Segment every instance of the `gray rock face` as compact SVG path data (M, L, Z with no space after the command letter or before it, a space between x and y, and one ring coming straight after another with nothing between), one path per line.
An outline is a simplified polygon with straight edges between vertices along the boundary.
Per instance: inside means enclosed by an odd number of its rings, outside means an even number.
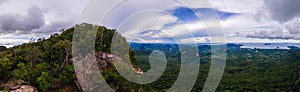
M100 73L100 71L98 65L96 61L96 57L90 54L89 54L81 60L80 61L76 61L75 59L73 60L75 67L75 68L77 79L76 85L80 87L78 88L82 88L83 91L89 91L94 89L92 88L99 86L99 81L97 81L96 75ZM85 85L80 85L80 84L84 84Z
M115 61L122 62L122 59L119 57L115 56L110 53L100 52L97 53L95 53L95 56L91 54L89 54L83 58L79 60L78 61L78 57L75 57L72 59L74 63L77 79L75 82L78 88L81 88L81 90L86 91L90 91L94 90L95 91L100 85L104 86L102 85L106 84L105 80L101 80L99 76L101 74L99 70L103 70L108 69L113 67L113 63L111 62ZM113 59L117 59L118 60L113 60ZM85 85L80 85L83 84Z

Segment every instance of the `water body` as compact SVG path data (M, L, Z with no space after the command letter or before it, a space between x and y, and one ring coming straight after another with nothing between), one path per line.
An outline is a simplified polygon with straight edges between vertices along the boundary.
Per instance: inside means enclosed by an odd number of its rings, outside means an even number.
M288 46L293 46L300 47L300 43L268 43L270 44L262 43L235 43L238 44L244 45L240 47L243 48L248 48L255 49L253 48L262 49L289 49Z

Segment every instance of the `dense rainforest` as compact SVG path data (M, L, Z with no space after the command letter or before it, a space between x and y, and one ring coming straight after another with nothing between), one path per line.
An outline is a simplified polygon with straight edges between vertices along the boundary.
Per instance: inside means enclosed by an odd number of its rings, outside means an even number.
M75 27L85 27L97 30L96 36L95 47L96 52L102 52L111 53L111 44L114 34L118 34L121 41L127 41L115 30L106 28L102 26L87 24L81 24L63 31L59 34L54 34L48 39L38 39L38 42L27 43L10 48L0 47L0 90L8 91L11 90L5 84L11 82L17 85L20 79L23 81L25 85L30 85L36 87L38 91L49 91L78 92L83 91L78 85L71 54L72 50L72 39ZM216 91L225 91L229 92L242 91L300 91L300 50L296 49L251 49L241 48L237 45L229 44L227 47L226 67L221 82ZM118 92L128 92L132 91L149 92L163 92L168 90L173 85L177 78L180 68L180 51L177 44L153 44L149 43L145 44L141 43L131 43L123 42L122 45L130 45L131 52L123 56L130 57L131 62L135 67L139 67L146 73L151 67L148 61L150 53L154 50L160 50L165 53L168 63L164 74L157 80L149 84L135 84L123 78L114 67L106 68L108 69L100 70L106 81L112 88ZM207 45L199 46L200 67L197 80L192 91L197 92L201 91L206 80L211 62L211 47ZM84 31L90 32L87 30L81 30Z
M222 79L216 91L221 92L231 92L252 91L256 92L257 91L276 91L274 92L291 91L296 92L300 91L300 59L300 50L296 48L297 49L256 49L240 48L240 45L232 44L227 44L227 50L226 65ZM148 61L148 56L152 50L160 50L165 53L168 60L168 65L164 73L161 78L153 83L146 85L152 88L151 90L159 90L164 91L171 87L176 80L177 77L180 70L180 53L178 45L174 44L143 44L133 43L130 45L135 47L131 49L136 50L136 56L139 62L138 66L140 66L143 70L147 70L151 68ZM200 67L197 80L192 91L195 92L199 92L202 90L208 75L211 63L211 46L207 45L202 45L204 46L199 46Z

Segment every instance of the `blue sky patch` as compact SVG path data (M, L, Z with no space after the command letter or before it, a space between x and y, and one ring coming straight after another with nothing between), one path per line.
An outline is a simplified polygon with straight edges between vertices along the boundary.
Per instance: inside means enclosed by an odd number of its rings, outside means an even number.
M209 8L200 8L192 9L185 7L178 7L176 8L172 10L170 10L166 11L171 13L178 18L183 22L189 22L200 21L198 17L197 17L195 13L200 13L202 15L207 16L205 15L210 16L209 14L213 14L211 12L215 11L214 10ZM221 20L224 20L228 18L234 16L239 14L237 13L225 12L223 11L215 10L217 14ZM201 17L200 18L201 20Z

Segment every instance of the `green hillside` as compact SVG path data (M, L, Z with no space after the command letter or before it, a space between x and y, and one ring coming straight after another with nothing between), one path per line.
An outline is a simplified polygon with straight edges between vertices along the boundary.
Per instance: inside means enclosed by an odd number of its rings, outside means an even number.
M35 87L40 91L54 90L59 91L80 91L80 89L75 85L76 77L72 60L71 61L72 55L72 42L73 34L75 27L64 30L63 29L61 34L54 34L48 39L40 39L36 42L31 43L27 43L7 49L1 47L0 58L0 90L8 90L8 88L5 88L5 83L11 81L22 80L26 83L23 84L31 85ZM122 42L127 40L119 34L113 29L107 29L106 27L88 24L81 24L75 26L79 27L83 27L97 30L97 34L95 44L96 42L96 52L105 52L110 53L111 51L110 47L111 41L115 33ZM114 72L114 69L104 71L107 72ZM116 74L114 78L122 78ZM82 31L86 31L86 34L90 32L86 30L79 30ZM123 44L128 45L125 41Z

